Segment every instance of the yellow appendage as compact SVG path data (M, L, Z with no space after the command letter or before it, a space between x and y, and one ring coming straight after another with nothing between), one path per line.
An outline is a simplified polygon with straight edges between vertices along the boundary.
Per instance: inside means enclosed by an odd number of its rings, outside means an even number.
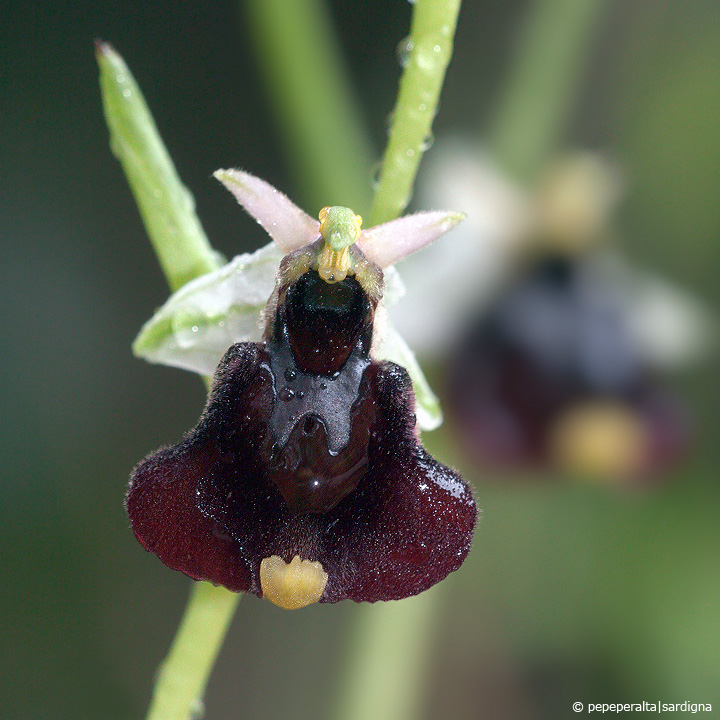
M318 601L322 595L328 580L328 576L320 562L316 561L304 560L296 555L288 565L281 557L274 555L262 560L260 566L260 581L264 597L280 607L286 609L297 609L309 605Z

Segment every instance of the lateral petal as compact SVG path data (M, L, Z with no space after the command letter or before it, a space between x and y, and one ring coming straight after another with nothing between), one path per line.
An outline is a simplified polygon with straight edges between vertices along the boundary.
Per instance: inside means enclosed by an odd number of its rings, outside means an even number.
M426 246L454 227L465 217L464 213L453 211L430 211L408 215L363 231L357 244L368 259L382 268L391 265Z
M243 171L235 169L220 169L213 174L235 197L248 213L264 228L285 254L310 243L317 239L320 233L319 221L311 217L297 206L285 195L265 181Z

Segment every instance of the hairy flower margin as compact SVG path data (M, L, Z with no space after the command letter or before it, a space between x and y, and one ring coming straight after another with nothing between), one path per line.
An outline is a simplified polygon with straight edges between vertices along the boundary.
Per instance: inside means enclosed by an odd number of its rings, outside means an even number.
M424 591L460 566L469 550L477 513L471 491L457 474L431 457L420 445L417 425L433 426L439 419L431 398L418 408L406 365L424 383L410 351L388 327L381 307L389 265L426 245L458 223L462 213L420 212L361 232L361 219L346 208L324 208L316 221L267 183L239 170L221 170L215 174L276 242L179 290L144 328L134 347L140 356L208 374L219 360L208 402L198 424L178 445L152 452L133 472L126 504L136 537L166 564L193 577L265 597L289 610L318 601L398 599Z

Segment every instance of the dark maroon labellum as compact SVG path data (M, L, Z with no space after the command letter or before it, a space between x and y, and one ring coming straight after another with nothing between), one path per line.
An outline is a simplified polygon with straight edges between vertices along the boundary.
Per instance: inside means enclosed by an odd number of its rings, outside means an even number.
M208 403L198 425L177 445L154 452L133 471L126 505L137 538L167 565L197 579L206 579L234 590L261 594L260 563L273 555L288 563L295 557L319 563L328 577L320 602L398 599L424 591L461 565L469 550L477 512L471 491L458 475L432 458L420 445L414 427L414 397L407 371L391 362L377 363L369 357L378 289L369 293L359 276L328 285L311 269L280 283L265 343L239 343L230 348L217 369Z

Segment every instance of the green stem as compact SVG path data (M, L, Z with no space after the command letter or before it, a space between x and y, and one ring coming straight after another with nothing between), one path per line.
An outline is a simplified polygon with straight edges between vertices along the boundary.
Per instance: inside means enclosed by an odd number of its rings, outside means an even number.
M352 637L351 654L345 672L345 682L339 687L338 708L333 717L342 720L412 720L420 715L424 699L422 690L428 669L434 635L435 621L443 591L442 586L436 586L418 596L400 601L359 606L355 611L357 615Z
M145 226L171 290L176 290L190 280L218 268L221 264L221 258L212 248L195 213L193 198L179 178L136 81L121 57L109 44L98 42L95 47L100 73L100 83L105 114L111 137L111 148L120 161L142 216Z
M589 48L603 10L609 6L609 0L537 0L530 8L504 94L501 98L491 126L490 137L490 148L499 166L514 179L523 183L532 183L554 152L564 130L584 71Z
M161 667L156 684L147 720L188 720L202 716L202 700L208 679L241 595L211 585L206 582L195 582L192 587L190 600L169 653Z
M417 0L413 13L410 34L405 43L407 53L397 101L393 112L388 144L383 159L379 181L368 223L371 226L392 220L402 214L410 200L414 181L423 152L428 147L432 127L447 66L451 58L460 0Z
M422 689L430 661L433 631L443 589L436 586L418 596L400 601L359 606L350 645L351 655L341 683L334 717L343 720L411 720L419 716L423 700ZM410 34L404 45L408 52L381 172L368 224L372 226L398 217L408 204L420 160L427 146L447 66L451 58L460 0L416 0Z
M347 205L363 215L369 206L371 195L371 145L361 119L361 112L351 92L343 60L335 39L326 3L316 0L246 0L250 24L249 33L256 45L256 54L275 108L275 114L285 138L298 189L304 202L317 204L317 211L324 205Z

